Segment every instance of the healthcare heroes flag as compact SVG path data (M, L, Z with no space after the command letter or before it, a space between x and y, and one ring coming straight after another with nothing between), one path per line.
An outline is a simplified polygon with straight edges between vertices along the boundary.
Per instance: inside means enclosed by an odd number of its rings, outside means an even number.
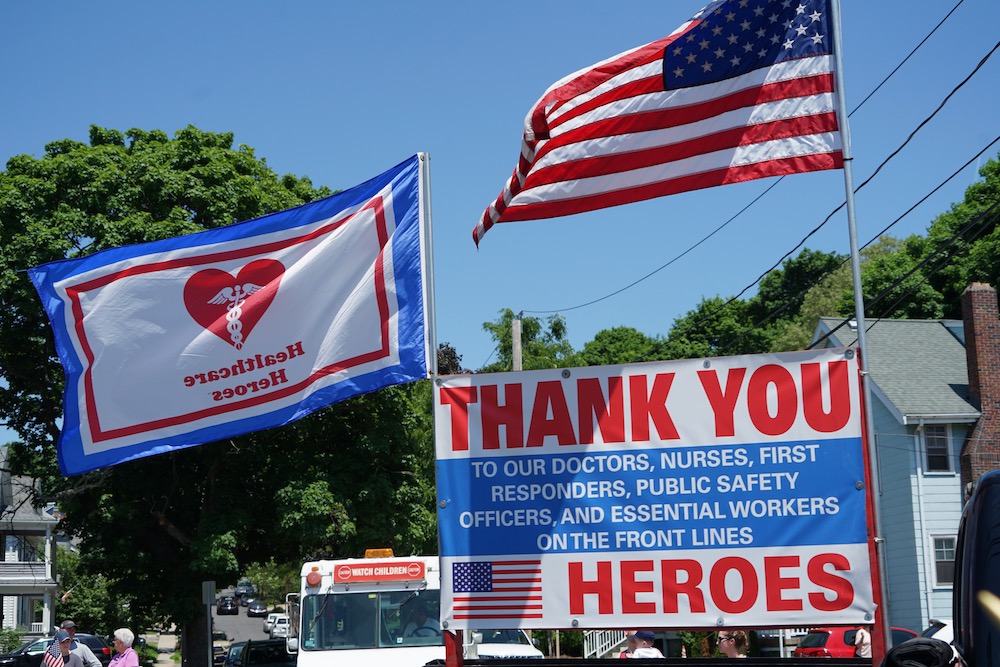
M526 115L520 160L501 195L485 212L473 232L475 243L496 223L541 219L573 214L708 187L772 176L842 167L842 158L834 95L834 57L827 0L716 0L668 37L624 53L574 73L551 86Z
M378 177L334 196L247 222L153 243L112 249L78 259L47 264L28 271L53 326L57 349L65 370L64 419L58 447L60 468L67 475L288 423L332 403L383 387L424 378L428 373L427 302L421 168L422 156L415 156Z
M841 348L790 353L594 367L440 377L434 386L441 577L441 621L450 629L489 627L779 627L865 624L875 609L867 519L868 510L860 371L856 349Z

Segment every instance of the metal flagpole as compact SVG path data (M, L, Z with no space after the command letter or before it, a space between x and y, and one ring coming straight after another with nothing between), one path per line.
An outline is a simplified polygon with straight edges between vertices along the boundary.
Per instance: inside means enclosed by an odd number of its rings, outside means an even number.
M425 299L425 325L428 331L427 338L429 349L428 371L431 376L432 386L436 386L438 373L436 329L436 306L434 282L433 242L431 208L430 165L430 155L421 151L418 155L420 163L420 195L421 217L427 224L421 226L421 236L425 261L424 269L427 277L424 283L427 291ZM442 633L445 647L445 667L460 667L464 664L463 649L463 630L447 630ZM437 418L435 414L435 430Z
M881 505L879 495L880 484L875 446L870 378L869 372L864 368L870 361L867 346L865 312L856 224L852 164L853 159L847 114L843 71L842 52L840 0L830 0L831 31L833 39L838 124L841 133L847 216L850 242L850 254L858 344L861 355L863 397L865 412L865 432L871 487L867 490L872 502L874 543L877 560L879 588L881 593L878 612L881 616L881 627L886 649L891 638L890 613L887 597L887 576L881 524Z
M426 294L424 303L425 309L424 320L427 328L428 362L428 371L431 377L435 379L438 374L436 328L436 305L434 279L433 243L431 205L430 160L429 153L420 152L418 156L420 167L421 219L427 222L421 226L421 236L425 261L424 265Z

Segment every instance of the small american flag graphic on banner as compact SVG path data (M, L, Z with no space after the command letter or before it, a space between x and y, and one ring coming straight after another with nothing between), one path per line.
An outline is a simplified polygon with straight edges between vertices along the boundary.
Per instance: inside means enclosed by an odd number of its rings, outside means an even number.
M504 560L454 563L452 571L454 599L454 619L512 619L543 618L542 607L542 577L540 560Z

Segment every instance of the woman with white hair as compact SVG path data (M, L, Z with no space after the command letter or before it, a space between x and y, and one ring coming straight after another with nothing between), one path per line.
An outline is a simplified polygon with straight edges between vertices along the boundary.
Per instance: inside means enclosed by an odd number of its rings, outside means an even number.
M108 667L139 667L138 655L132 647L135 637L134 633L127 628L121 628L114 631L113 636L113 643L116 654L111 660Z

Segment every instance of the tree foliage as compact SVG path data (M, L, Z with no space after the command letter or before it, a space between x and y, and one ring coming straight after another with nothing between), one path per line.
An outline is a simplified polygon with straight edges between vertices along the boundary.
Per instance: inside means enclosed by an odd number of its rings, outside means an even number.
M185 128L171 138L161 131L117 131L92 126L89 144L67 140L50 143L41 158L22 155L11 159L0 177L0 334L6 342L0 349L0 409L23 440L10 448L14 471L39 477L45 497L56 501L66 516L59 528L82 539L79 578L102 576L107 593L84 586L66 602L83 618L100 616L139 630L170 621L199 628L201 580L231 581L264 555L286 564L312 556L358 556L366 546L391 546L404 553L434 550L433 469L427 472L429 412L413 408L424 397L413 387L395 387L341 403L290 426L135 461L67 479L57 474L54 443L58 434L63 379L48 324L24 270L32 266L124 244L150 241L225 225L300 204L331 193L327 188L314 189L308 179L276 174L246 146L233 147L233 135ZM116 620L115 609L124 609L129 617Z
M807 291L797 314L787 322L786 326L778 332L772 341L770 351L780 352L806 349L810 343L820 318L825 317L850 316L853 312L853 294L851 268L847 263L842 265L821 279Z
M578 357L581 363L588 366L622 364L646 361L653 361L659 359L660 343L657 339L649 337L636 329L629 327L616 327L598 332L593 340L585 344Z
M702 300L694 310L675 320L663 346L663 359L679 359L711 357L729 354L753 353L765 350L768 340L765 331L753 326L747 302L739 300L727 300L720 297L713 297Z
M981 179L968 187L961 202L954 203L948 210L935 218L930 224L923 248L923 256L927 257L942 248L924 271L931 286L941 294L945 317L960 318L960 297L967 284L979 281L1000 287L1000 231L997 226L1000 221L1000 162L992 158L979 169ZM944 263L939 259L942 255L951 258Z
M57 600L55 615L57 619L72 618L84 632L106 636L118 628L138 620L123 613L135 603L130 593L127 599L114 600L108 585L108 580L100 571L88 570L97 564L85 563L81 554L68 548L59 548L56 554L56 568L59 575L62 592L61 598Z
M462 357L450 343L445 342L439 344L437 356L438 373L443 375L448 374L461 374L467 372L461 365Z
M916 236L903 240L885 236L863 252L862 282L866 305L866 317L929 319L942 318L944 311L944 298L928 280L929 274L921 264L928 250L926 239ZM851 312L853 312L853 293L851 296Z
M245 574L255 585L257 589L257 599L263 600L267 604L269 609L284 608L286 594L297 590L301 568L300 563L277 563L273 557L263 562L252 563L245 568Z
M771 272L761 280L757 294L749 300L748 316L756 323L776 321L781 322L788 321L799 311L811 286L836 269L843 263L845 256L835 253L817 251L806 248L797 255L786 260L781 267Z

